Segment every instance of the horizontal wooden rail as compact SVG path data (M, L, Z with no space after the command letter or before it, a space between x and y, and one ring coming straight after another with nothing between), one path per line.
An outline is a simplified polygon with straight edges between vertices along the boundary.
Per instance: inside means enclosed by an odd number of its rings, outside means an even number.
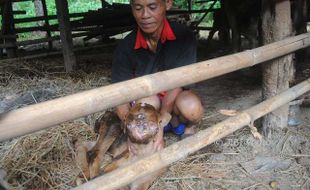
M16 39L17 37L17 35L13 34L5 34L7 35L0 34L0 39Z
M23 33L37 31L59 31L58 27L55 25L46 26L48 25L44 26L37 26L29 27L15 28L15 32L18 33Z
M30 22L43 21L44 19L53 20L57 19L57 15L50 15L46 16L38 16L34 17L18 18L14 19L14 22L15 24L22 23ZM81 17L86 16L84 15L88 13L86 12L83 12L79 13L73 13L69 14L69 17L72 18Z
M26 14L28 12L20 10L18 11L13 11L12 13L15 15L22 14ZM3 14L1 10L0 13L1 14Z
M12 0L12 2L22 2L31 1L33 0Z
M53 126L69 120L74 119L113 107L124 103L155 94L162 91L169 90L174 88L191 84L218 76L263 62L295 51L310 45L310 33L306 33L298 36L293 37L258 48L231 55L200 62L186 66L149 75L118 83L94 89L29 106L6 113L0 114L0 141L27 134Z
M183 140L173 144L166 148L152 155L143 158L135 162L128 166L119 169L90 181L73 189L76 190L109 190L121 188L133 181L169 165L174 162L183 159L189 155L206 146L226 136L247 125L250 125L253 121L270 112L291 101L310 90L310 79L305 81L282 93L257 105L250 108L233 117L227 119L211 127L201 131L194 135Z
M0 64L3 63L10 63L16 61L32 59L46 57L51 56L62 55L62 51L60 50L58 51L51 51L43 53L35 54L31 55L27 55L14 58L2 59L0 60ZM75 53L77 53L88 50L95 50L99 48L103 48L112 46L116 46L115 45L114 41L113 43L105 44L96 45L92 46L80 47L76 47L73 49ZM1 124L1 119L0 122Z
M43 43L48 42L59 40L60 40L60 36L56 35L58 36L54 36L45 38L36 39L32 40L19 41L14 43L12 42L7 42L3 44L0 44L0 48L7 48L12 47L21 46L35 44ZM91 34L93 34L93 32L80 32L78 33L73 33L72 36L73 38L78 37L87 36Z

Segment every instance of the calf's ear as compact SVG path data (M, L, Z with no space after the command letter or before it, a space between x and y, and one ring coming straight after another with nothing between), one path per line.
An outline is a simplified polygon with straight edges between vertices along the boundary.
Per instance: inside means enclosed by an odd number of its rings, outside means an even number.
M166 112L162 112L164 113L160 113L159 120L159 125L162 127L166 126L170 121L172 117L170 113Z

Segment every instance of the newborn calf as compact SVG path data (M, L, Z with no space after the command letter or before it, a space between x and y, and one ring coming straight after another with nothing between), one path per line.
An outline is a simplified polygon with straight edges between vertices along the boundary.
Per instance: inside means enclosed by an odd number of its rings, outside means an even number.
M128 138L127 136L128 153L124 155L120 158L115 160L104 169L105 173L111 171L119 167L127 165L140 158L154 153L164 148L163 131L163 127L168 123L171 118L171 114L167 113L160 115L152 105L146 104L138 104L131 108L131 109L127 115L125 121L125 128ZM133 182L129 185L130 189L137 189L141 190L146 189L151 185L156 178L164 172L164 169L159 171L155 172L148 176L139 179Z

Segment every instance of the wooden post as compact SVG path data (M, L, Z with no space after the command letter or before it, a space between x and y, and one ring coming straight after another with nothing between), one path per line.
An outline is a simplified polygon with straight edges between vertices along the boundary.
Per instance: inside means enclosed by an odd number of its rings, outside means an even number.
M160 92L187 85L215 77L244 68L252 66L277 57L282 56L301 48L304 48L310 45L310 33L308 33L277 42L258 48L231 55L221 57L169 70L148 75L102 87L55 99L22 108L5 113L0 114L0 141L41 130L61 123L70 120L94 113L141 98L153 95Z
M67 0L55 0L56 4L58 21L59 21L59 26L60 34L62 45L62 49L64 58L65 68L66 72L70 72L75 69L76 65L76 58L73 51L73 43L71 31L70 20L69 15L68 4Z
M1 13L2 20L1 23L1 33L0 40L0 44L3 44L4 42L4 37L7 35L3 35L3 25L4 27L3 23L3 19L4 17L3 18L4 13L3 15L4 9L4 4L2 3L0 3ZM0 47L0 57L2 60L3 56L3 52L4 48Z
M293 32L297 35L308 32L307 31L307 21L308 11L310 14L309 4L309 0L293 0L295 1L291 1L291 5L292 17ZM295 52L296 71L296 75L302 75L303 70L308 67L306 67L306 65L307 51L309 51L309 48L301 50Z
M46 2L46 0L41 0L42 3L43 13L44 18L45 22L45 26L49 26L47 27L51 26L49 25L48 14ZM48 41L48 46L50 50L53 48L53 44L52 41ZM47 38L51 38L51 34L50 30L47 30L46 34Z
M296 34L297 35L308 32L307 31L307 25L308 7L309 9L308 4L309 4L308 0L296 0L291 2L293 3L291 5L292 7L291 12L292 10L293 30Z
M190 13L192 9L192 0L187 0L188 10Z
M292 29L291 23L290 4L289 0L278 1L262 0L262 32L263 44L268 44L275 41L281 40L290 36ZM263 64L263 88L262 86L263 98L264 100L274 96L289 88L289 82L293 77L291 65L292 59L292 55L288 55L269 62L268 64ZM267 115L263 119L263 127L264 135L269 137L271 136L272 128L281 128L287 126L288 114L288 104L287 104Z
M3 36L8 35L14 35L15 33L14 28L13 13L12 4L12 0L8 0L4 2L2 13L2 34ZM11 58L16 57L16 46L14 45L14 47L8 48L6 48L7 54L8 57ZM5 43L8 43L15 44L16 43L16 39L15 38L12 38L8 39L4 39Z

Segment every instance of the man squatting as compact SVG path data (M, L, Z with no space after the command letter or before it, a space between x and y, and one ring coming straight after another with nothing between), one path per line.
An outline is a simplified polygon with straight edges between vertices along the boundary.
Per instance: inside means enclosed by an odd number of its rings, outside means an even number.
M137 28L124 38L118 45L114 53L114 58L112 64L112 83L114 83L153 73L191 64L196 62L196 40L194 35L190 29L183 25L175 22L170 22L166 16L166 11L172 8L173 0L131 0L132 13L137 23ZM171 131L178 135L189 135L195 133L195 125L202 119L203 113L203 108L199 97L192 92L188 87L179 87L177 88L135 101L137 103L147 103L152 105L161 113L168 112L172 114L172 118L169 124L165 127L164 131ZM119 118L124 121L133 101L116 107L116 112ZM159 145L164 142L158 142ZM164 132L160 131L161 135Z

